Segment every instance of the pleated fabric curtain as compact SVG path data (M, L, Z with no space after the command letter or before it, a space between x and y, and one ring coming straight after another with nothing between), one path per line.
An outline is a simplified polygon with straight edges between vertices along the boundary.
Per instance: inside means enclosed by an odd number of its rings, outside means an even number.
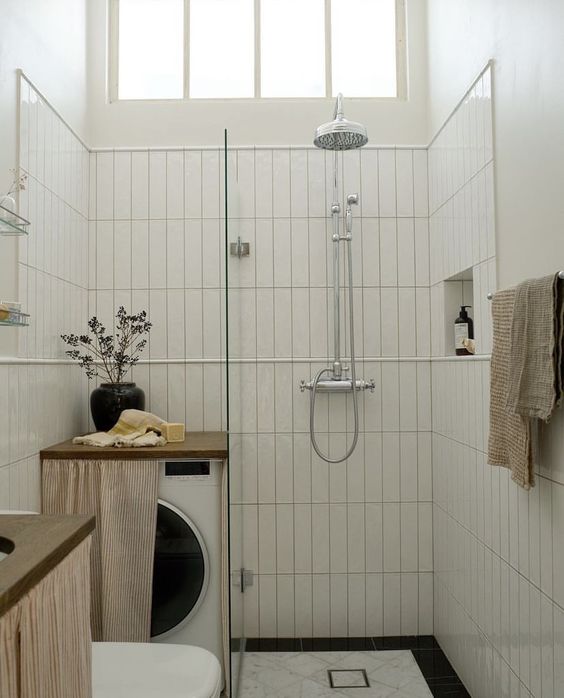
M21 614L21 605L19 604L3 615L0 619L0 696L3 698L20 698L21 695L20 688L21 683L20 678L21 673L20 666L20 646L19 633Z
M44 514L93 514L96 518L96 528L93 535L91 562L92 604L92 636L94 641L129 642L149 642L150 631L155 534L158 500L158 460L43 460L42 469L42 508Z
M91 636L90 629L90 561L91 537L84 541L38 584L12 609L0 619L0 697L5 698L92 698Z

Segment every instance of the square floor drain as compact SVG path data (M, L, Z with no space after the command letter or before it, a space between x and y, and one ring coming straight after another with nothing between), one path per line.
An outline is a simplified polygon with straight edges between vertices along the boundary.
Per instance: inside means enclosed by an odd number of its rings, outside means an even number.
M370 687L366 670L364 669L332 669L328 670L329 681L331 688L361 688Z

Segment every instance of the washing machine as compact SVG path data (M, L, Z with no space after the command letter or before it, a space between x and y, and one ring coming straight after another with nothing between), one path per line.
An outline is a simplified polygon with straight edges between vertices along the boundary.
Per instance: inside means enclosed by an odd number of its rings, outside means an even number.
M199 646L213 652L222 664L221 571L221 482L223 465L221 461L203 460L170 459L159 462L159 500L156 530L151 627L151 641Z

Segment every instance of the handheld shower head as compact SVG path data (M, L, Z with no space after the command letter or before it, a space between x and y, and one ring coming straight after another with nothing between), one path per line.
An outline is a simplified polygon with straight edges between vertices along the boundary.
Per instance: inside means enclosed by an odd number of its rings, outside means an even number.
M323 149L332 150L347 150L361 147L365 145L368 141L366 129L362 124L347 120L344 116L343 103L343 96L340 92L336 100L334 116L333 121L323 124L316 129L314 141L315 146Z

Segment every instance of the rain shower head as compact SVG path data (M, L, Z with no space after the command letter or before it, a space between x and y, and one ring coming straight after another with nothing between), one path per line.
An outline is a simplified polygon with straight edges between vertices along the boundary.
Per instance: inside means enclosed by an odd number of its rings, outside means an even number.
M364 146L368 141L366 129L362 124L347 120L344 116L342 104L343 95L340 92L337 97L335 109L334 120L318 127L315 134L314 145L320 148L330 150L346 150L358 148Z

